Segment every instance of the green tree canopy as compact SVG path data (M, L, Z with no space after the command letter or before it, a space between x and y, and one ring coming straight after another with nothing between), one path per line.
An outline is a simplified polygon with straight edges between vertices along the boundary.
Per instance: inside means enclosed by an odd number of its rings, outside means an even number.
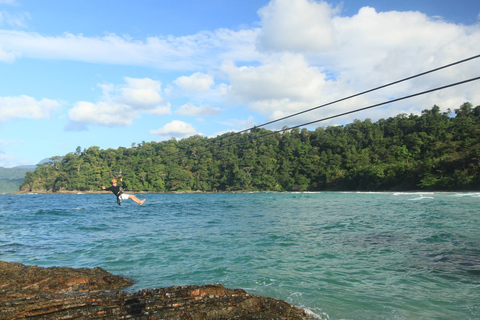
M105 185L121 171L130 190L155 192L176 191L260 191L273 190L277 191L364 190L480 190L480 107L465 103L453 112L441 113L438 105L423 111L421 115L405 114L373 122L369 119L362 121L357 120L344 126L320 127L313 131L297 128L280 133L258 128L242 134L226 134L213 138L195 136L180 140L172 139L167 141L133 143L131 147L103 150L95 146L83 150L79 147L73 152L60 157L54 157L48 162L37 166L36 170L28 173L20 188L24 191L50 191L55 192L63 190L80 191L99 190L101 185Z

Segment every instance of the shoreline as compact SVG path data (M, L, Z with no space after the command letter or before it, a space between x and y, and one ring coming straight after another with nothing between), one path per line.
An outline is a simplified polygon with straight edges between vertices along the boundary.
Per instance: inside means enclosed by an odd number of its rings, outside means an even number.
M135 191L127 190L126 193L137 194L224 194L247 193L373 193L371 194L380 193L455 193L480 193L480 190L386 190L380 191L354 190L356 191L348 190L334 190L312 191L277 191L273 190L253 191L246 190L230 191ZM90 191L72 191L62 190L54 192L52 191L38 190L36 191L18 191L6 193L0 193L4 195L22 195L35 194L48 195L63 194L67 195L80 194L110 194L110 192L100 190L96 191L88 190Z
M125 193L136 194L188 194L196 194L203 193L207 194L226 193L230 194L235 193L281 193L298 192L296 191L250 191L246 190L242 191L140 191L126 190ZM40 190L35 191L19 191L7 193L2 194L111 194L111 192L99 190L100 191L73 191L63 190L54 192L50 191ZM328 192L326 191L298 191L301 192Z

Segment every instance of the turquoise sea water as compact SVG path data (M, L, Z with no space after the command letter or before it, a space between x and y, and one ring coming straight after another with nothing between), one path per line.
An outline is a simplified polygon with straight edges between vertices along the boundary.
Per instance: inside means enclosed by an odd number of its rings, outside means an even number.
M480 193L235 193L231 194L144 194L147 201L142 207L126 200L120 208L112 194L90 195L0 195L0 260L42 266L101 267L112 273L132 278L137 282L129 290L177 285L220 283L231 288L242 288L249 292L283 300L306 309L323 319L480 319Z

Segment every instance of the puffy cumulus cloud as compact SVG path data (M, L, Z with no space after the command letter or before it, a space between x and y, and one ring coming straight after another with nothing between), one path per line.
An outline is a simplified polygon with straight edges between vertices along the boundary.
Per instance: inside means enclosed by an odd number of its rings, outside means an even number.
M175 84L183 90L189 92L199 92L208 91L214 83L213 76L206 74L197 72L189 76L182 76L173 81Z
M332 48L334 41L334 31L331 17L336 12L328 3L324 2L319 3L311 0L272 0L268 5L259 10L259 14L261 18L261 29L258 39L257 46L262 51L278 51L307 52L317 52L326 50Z
M480 40L480 26L469 27L448 23L441 20L435 20L419 12L376 12L375 8L365 7L352 17L336 17L332 20L337 44L331 54L331 62L340 70L364 70L379 71L385 74L389 72L404 73L439 65L468 57L476 53L476 45Z
M127 126L131 124L133 119L137 114L133 108L125 104L120 104L109 101L110 102L101 102L95 103L80 101L69 112L69 116L72 121L79 123L103 126Z
M246 66L238 67L231 63L226 63L222 69L228 76L230 85L227 91L227 99L232 103L243 103L251 106L252 109L273 118L289 113L296 112L317 103L324 94L324 90L327 84L324 74L320 68L309 65L302 55L296 54L284 54L279 59L269 61L259 66Z
M59 102L55 100L46 99L36 100L35 98L24 95L16 97L0 97L0 122L6 122L16 118L37 119L49 119L52 113L58 110L61 106Z
M191 124L179 120L175 120L171 122L164 125L163 127L156 130L151 130L149 134L162 136L167 137L171 137L182 138L197 134L196 130L194 128Z
M222 69L229 81L225 96L230 103L248 105L254 110L270 119L278 118L323 104L397 80L478 54L478 46L480 42L480 25L457 25L433 18L419 12L378 12L372 7L363 7L354 17L341 16L339 11L322 2L306 1L274 0L259 12L262 19L256 46L265 54L257 64L230 62L223 64ZM292 125L359 108L477 76L477 60L461 65L388 88L288 120ZM374 119L391 116L405 112L419 112L437 103L444 110L457 107L464 101L480 102L480 94L474 85L464 85L445 91L441 91L417 98L395 103L382 108L344 117L342 121L350 121L356 118L370 117ZM301 15L301 11L313 14Z
M335 32L336 46L328 57L329 65L337 70L336 84L345 85L357 92L374 87L476 55L480 44L480 25L467 26L448 23L442 20L433 19L420 12L377 12L374 8L365 7L352 17L334 17L332 21ZM370 101L380 98L384 99L400 97L477 76L474 65L479 61L472 61L379 91L369 96ZM443 110L459 107L453 101L466 101L470 99L476 102L480 101L480 93L476 93L473 86L466 85L447 90L452 99L445 99L445 91L439 91L422 97L393 104L388 108L391 116L406 110L420 110L429 108L434 104L440 105ZM319 61L310 60L315 64Z
M197 107L191 103L187 103L179 108L176 112L176 114L188 116L202 116L215 115L221 113L221 109L219 108L215 108L208 105Z
M161 104L165 102L160 94L161 90L161 83L157 81L148 78L140 79L130 78L126 77L125 80L127 84L126 86L121 88L121 100L125 103L132 106L136 107L149 109L153 105L157 105Z
M480 43L480 24L467 25L455 24L433 18L419 12L377 12L374 8L364 7L354 16L342 16L340 10L325 2L309 0L273 0L259 11L260 22L256 25L239 30L219 29L180 37L168 36L151 37L141 40L111 34L101 37L90 37L66 33L55 37L24 31L0 30L0 61L13 62L18 58L53 59L150 67L185 72L185 76L177 78L174 82L186 95L202 95L204 105L218 103L220 97L235 105L244 104L264 116L271 119L306 109L477 54ZM162 115L171 111L168 103L162 102L153 107L151 101L159 100L163 93L152 83L126 80L126 85L120 88L116 86L98 102L79 102L71 111L71 117L86 123L95 123L99 125L127 125L143 112ZM475 76L478 62L475 61L369 95L335 108L341 110L358 107ZM475 86L465 85L452 89L447 100L439 93L430 94L426 100L416 99L394 104L388 109L393 116L401 110L410 110L413 104L418 111L437 103L444 109L458 107L457 101L470 101L475 104L480 103L480 93ZM180 112L201 112L189 106ZM123 114L124 119L115 119L115 113ZM102 114L111 120L100 121ZM199 70L207 70L202 73L191 73Z
M272 59L259 66L245 66L237 67L232 63L226 63L223 67L223 71L226 73L231 84L231 92L237 100L241 99L245 102L249 102L266 99L282 99L288 96L292 100L304 100L318 97L321 91L321 87L325 82L325 74L322 73L320 68L309 65L302 55L294 54L284 54L278 59Z
M72 130L79 130L83 128L80 124L88 124L102 126L127 126L131 124L133 119L139 117L141 113L148 113L158 115L166 114L170 112L170 107L161 94L161 83L148 78L141 79L133 78L125 78L126 84L121 86L107 85L100 85L103 93L101 99L95 103L83 101L77 102L73 108L68 113L70 120L76 123L67 126Z

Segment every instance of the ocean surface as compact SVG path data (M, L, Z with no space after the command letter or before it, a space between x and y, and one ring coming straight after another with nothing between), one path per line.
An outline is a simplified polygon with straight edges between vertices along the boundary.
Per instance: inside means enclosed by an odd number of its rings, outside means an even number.
M234 193L202 194L140 194L148 200L142 207L128 200L119 207L113 194L37 195L0 195L0 260L38 266L100 267L114 274L125 276L137 281L128 291L177 285L220 283L230 288L241 288L251 293L280 299L306 309L320 319L480 319L480 193L327 193Z

